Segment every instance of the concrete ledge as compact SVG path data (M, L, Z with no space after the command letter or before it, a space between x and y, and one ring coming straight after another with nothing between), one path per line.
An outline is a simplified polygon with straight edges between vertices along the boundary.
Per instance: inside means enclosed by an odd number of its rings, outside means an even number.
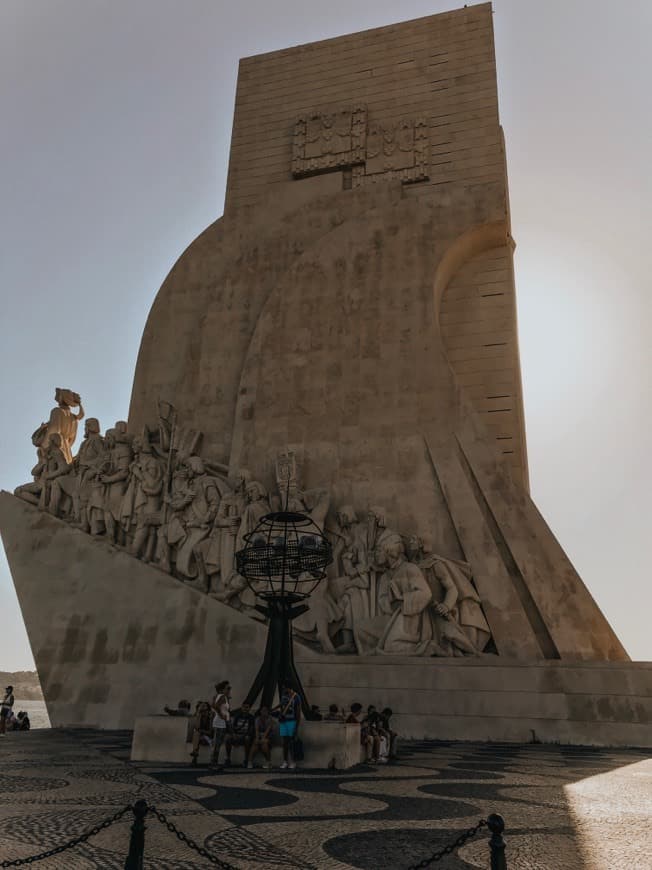
M304 746L304 759L301 763L302 767L317 769L347 769L361 762L360 726L334 722L317 722L303 721L300 726L300 737ZM136 718L132 740L131 761L182 763L189 764L191 748L189 741L189 718L163 715L155 715ZM272 747L272 766L278 766L282 760L281 741L277 736ZM242 747L233 747L233 761L236 766L244 761ZM209 756L208 748L200 749L201 761L208 760ZM258 763L262 762L262 756L258 756Z
M190 719L185 717L164 715L153 715L145 717L140 717L135 720L132 742L131 761L144 761L190 763L188 747Z

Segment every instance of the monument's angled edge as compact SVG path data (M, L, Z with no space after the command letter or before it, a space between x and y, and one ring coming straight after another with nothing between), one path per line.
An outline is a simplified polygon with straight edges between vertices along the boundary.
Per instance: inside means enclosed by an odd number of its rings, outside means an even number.
M186 695L189 658L198 697L222 668L233 682L249 680L251 637L260 647L262 627L251 618L256 597L234 570L233 555L261 516L286 498L324 527L335 543L335 564L294 626L312 695L321 701L321 686L339 686L346 702L353 686L368 685L369 699L404 709L408 684L424 692L424 710L401 721L410 735L526 740L533 725L545 739L605 743L639 742L652 713L648 666L634 665L529 497L504 146L498 115L491 7L484 4L246 59L240 63L224 214L181 255L158 293L146 324L134 381L128 425L117 422L105 435L91 422L71 472L63 464L79 397L65 389L37 448L45 467L58 468L56 486L38 476L18 493L28 505L6 494L0 499L0 524L51 716L59 724L127 723L157 702L143 684L165 671ZM134 583L148 599L146 616L128 602ZM500 689L491 703L477 685L489 677ZM65 550L80 554L75 564L60 564ZM109 584L123 601L113 615ZM203 673L201 664L201 647L212 650ZM48 625L40 611L48 595Z

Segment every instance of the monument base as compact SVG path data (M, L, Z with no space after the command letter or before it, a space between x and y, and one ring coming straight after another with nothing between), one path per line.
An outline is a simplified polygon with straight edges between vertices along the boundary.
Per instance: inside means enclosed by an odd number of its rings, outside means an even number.
M135 720L182 698L210 700L215 682L228 677L234 688L233 706L241 704L261 662L265 647L266 627L97 538L93 538L8 494L0 492L0 528L52 725L103 728L132 728ZM319 655L295 643L295 660L310 702L326 709L331 702L347 709L353 701L394 709L393 727L403 738L516 742L533 741L616 746L652 746L652 663L552 660L522 661L494 656L450 659L378 656L368 657Z
M312 769L349 769L362 761L359 726L335 722L303 721L300 727L300 735L304 749L304 759L300 766ZM189 719L185 717L155 715L136 718L132 743L131 760L145 762L190 763L191 746L188 731ZM273 767L278 767L283 759L281 743L277 740L272 747L271 762ZM235 767L244 761L242 747L234 747L232 755ZM210 759L210 747L200 747L199 761L206 764ZM259 754L257 763L263 759Z
M388 705L394 712L392 726L403 738L524 743L533 742L607 746L652 746L652 662L574 662L552 661L523 662L491 656L448 659L434 658L329 657L313 658L297 650L294 657L309 699L323 708L334 702L374 704L379 710Z

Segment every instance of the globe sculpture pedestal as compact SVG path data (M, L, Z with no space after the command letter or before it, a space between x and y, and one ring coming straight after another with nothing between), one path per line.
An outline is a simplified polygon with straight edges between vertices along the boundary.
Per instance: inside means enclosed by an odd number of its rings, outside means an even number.
M291 620L308 610L307 605L298 603L303 600L303 596L287 594L266 596L264 607L258 604L255 608L269 619L267 641L263 663L246 697L246 703L253 704L262 691L261 705L271 707L277 687L284 682L291 686L301 697L305 716L309 714L309 706L294 663Z
M301 696L304 716L310 718L310 708L294 663L292 631L292 620L309 609L306 599L325 575L325 570L332 560L331 545L320 529L308 515L296 512L280 511L263 516L253 532L247 535L245 547L236 553L237 570L246 580L252 590L265 603L256 605L256 609L269 619L267 641L263 663L246 697L246 702L253 705L262 692L261 705L272 707L275 692L286 683Z

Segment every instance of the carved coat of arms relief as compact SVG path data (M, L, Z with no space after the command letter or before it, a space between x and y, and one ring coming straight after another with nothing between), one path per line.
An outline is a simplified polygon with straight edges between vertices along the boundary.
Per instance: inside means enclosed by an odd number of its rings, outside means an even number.
M352 186L390 179L400 179L404 184L428 179L429 144L428 126L425 119L403 120L394 125L368 120L367 106L361 105L352 108L329 112L316 112L300 117L295 124L293 142L292 177L300 178L338 169L352 169Z

